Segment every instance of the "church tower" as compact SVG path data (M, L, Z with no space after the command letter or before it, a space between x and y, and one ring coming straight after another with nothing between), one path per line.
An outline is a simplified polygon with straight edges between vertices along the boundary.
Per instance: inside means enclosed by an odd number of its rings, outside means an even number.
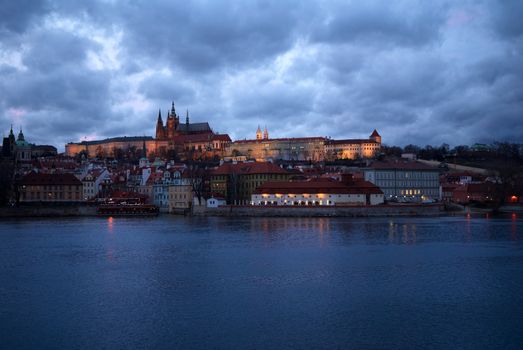
M263 137L264 140L268 140L269 139L269 135L266 125L265 127Z
M256 133L256 140L262 140L263 137L262 132L260 128L260 126L258 126Z
M156 138L157 140L161 140L165 139L165 130L163 125L163 121L161 115L161 110L159 110L159 111L156 128Z

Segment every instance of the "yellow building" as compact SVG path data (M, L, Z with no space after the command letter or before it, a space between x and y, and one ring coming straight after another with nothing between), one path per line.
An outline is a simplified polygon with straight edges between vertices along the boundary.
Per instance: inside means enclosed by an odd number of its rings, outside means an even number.
M186 211L191 209L194 197L193 193L192 184L188 183L177 185L173 185L169 186L168 197L169 213L185 213Z
M370 158L374 157L381 150L381 137L375 129L368 139L357 139L335 140L327 140L325 143L325 147L326 157L328 160L343 159Z

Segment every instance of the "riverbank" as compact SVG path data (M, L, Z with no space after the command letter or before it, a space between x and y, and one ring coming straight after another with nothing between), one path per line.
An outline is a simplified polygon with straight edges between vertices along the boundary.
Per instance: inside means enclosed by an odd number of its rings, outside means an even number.
M193 216L217 216L240 217L363 217L398 216L433 216L445 214L444 208L442 204L395 204L393 205L365 206L332 206L316 207L280 206L276 207L264 206L223 206L216 208L194 208ZM0 218L45 217L60 217L97 216L97 206L77 204L77 205L52 205L39 206L33 205L29 206L9 207L0 208Z
M376 217L399 216L437 216L445 213L443 204L402 204L367 206L317 206L313 207L301 206L221 206L217 208L207 208L201 211L194 211L194 215L201 216L218 216L241 217Z
M76 204L74 205L38 205L10 207L0 207L0 218L12 218L35 217L66 217L89 216L97 216L97 206Z

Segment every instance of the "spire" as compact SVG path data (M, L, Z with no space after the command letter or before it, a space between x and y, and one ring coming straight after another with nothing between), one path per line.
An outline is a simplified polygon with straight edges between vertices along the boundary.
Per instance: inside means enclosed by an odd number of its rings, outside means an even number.
M20 130L17 141L25 141L25 139L22 131L22 127L20 127Z
M175 108L174 104L174 100L172 103L171 114L173 117L176 116Z
M161 111L159 108L158 118L157 123L161 123L163 126L163 121L161 115Z
M186 113L186 124L188 127L189 123L189 113L187 108Z
M14 136L12 123L11 126L9 136L12 136L10 135Z
M267 140L268 138L269 140L269 136L268 131L266 125L265 127L263 137L263 138Z
M256 140L261 140L263 136L259 125L258 126L256 133Z

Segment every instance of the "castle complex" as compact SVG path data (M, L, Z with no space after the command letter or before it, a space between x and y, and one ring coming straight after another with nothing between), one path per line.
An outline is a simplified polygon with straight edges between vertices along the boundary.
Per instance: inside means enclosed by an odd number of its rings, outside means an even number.
M168 112L165 124L162 118L161 111L159 111L156 123L155 138L149 136L137 137L120 137L94 141L85 141L77 143L67 143L66 148L66 154L70 156L83 152L90 157L115 156L118 149L125 151L130 149L141 150L145 144L146 156L166 156L173 151L182 159L196 158L201 159L226 156L233 157L240 156L261 161L274 160L319 161L341 159L370 158L375 156L381 147L381 137L376 130L366 139L357 139L335 140L323 137L275 138L269 138L269 133L266 126L263 133L259 125L254 139L232 141L227 134L215 134L207 122L190 123L188 109L184 120L176 113L174 102Z

